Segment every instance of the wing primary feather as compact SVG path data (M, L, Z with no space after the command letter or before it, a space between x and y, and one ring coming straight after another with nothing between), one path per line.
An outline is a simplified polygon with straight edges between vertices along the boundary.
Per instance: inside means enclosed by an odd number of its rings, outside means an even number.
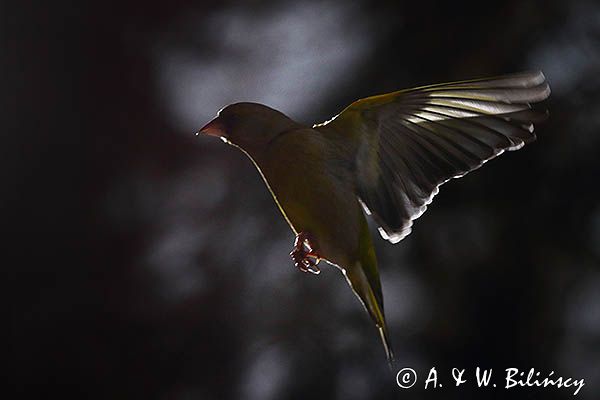
M541 71L536 71L496 77L430 85L357 100L328 122L313 127L340 140L351 137L359 150L347 154L355 154L356 183L357 193L364 207L375 219L384 238L395 244L411 232L412 221L422 215L442 185L449 180L466 174L508 150L516 150L535 139L535 124L545 120L548 114L532 108L531 104L545 100L550 94L550 88ZM376 151L368 151L377 145Z

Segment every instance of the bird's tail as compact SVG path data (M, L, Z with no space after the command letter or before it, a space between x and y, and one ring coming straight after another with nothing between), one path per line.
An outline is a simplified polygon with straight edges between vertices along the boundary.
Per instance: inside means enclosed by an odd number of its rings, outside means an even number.
M383 298L377 263L377 260L368 225L364 215L362 215L362 225L360 230L359 251L358 261L349 264L344 273L348 282L352 289L363 305L377 327L384 349L389 366L393 370L394 357L391 342L389 338L384 312Z
M395 361L392 346L391 348L391 343L389 339L386 326L385 321L381 327L378 326L378 330L383 344L389 366L391 370L393 370Z
M393 369L394 363L394 357L392 345L388 335L388 331L385 319L383 305L383 301L378 301L374 295L373 290L370 290L366 297L366 301L362 299L363 303L369 314L375 323L379 333L390 369Z
M358 264L355 268L351 268L344 272L347 280L354 292L361 302L377 327L384 349L385 353L390 369L393 369L394 359L393 351L385 320L383 305L383 299L381 295L381 290L378 275L377 278L377 283L373 285L369 282L373 279L368 279L368 270L365 270L361 263L356 263Z

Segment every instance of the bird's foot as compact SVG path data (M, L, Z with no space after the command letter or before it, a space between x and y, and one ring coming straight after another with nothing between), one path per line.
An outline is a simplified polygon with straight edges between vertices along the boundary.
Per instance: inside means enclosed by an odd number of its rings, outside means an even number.
M320 257L316 252L316 243L313 237L308 232L300 232L296 237L293 250L289 253L295 265L300 271L306 273L319 274L320 270L317 265L320 261Z

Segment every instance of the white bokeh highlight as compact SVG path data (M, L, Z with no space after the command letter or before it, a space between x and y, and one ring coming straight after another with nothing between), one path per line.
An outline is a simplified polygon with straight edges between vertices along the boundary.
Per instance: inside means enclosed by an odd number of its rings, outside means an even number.
M192 37L197 30L214 40L208 45L200 45L192 40L190 45L161 43L154 50L157 84L157 97L167 113L171 124L178 130L186 133L198 128L226 104L242 101L259 102L280 110L294 118L307 118L315 108L345 81L351 83L359 66L365 62L373 31L361 16L360 8L353 4L319 3L306 2L282 5L274 9L251 12L241 7L224 9L207 18L208 23L198 24L189 18L181 23ZM320 121L304 121L310 123Z

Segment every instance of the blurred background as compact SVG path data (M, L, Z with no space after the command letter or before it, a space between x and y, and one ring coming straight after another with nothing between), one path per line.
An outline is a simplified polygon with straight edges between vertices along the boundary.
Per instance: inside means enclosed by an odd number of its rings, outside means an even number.
M600 6L597 1L400 2L334 1L157 1L121 0L37 5L0 3L3 141L0 173L6 189L0 201L5 248L3 260L9 305L8 379L15 398L68 397L99 399L356 399L571 398L573 389L476 389L472 383L453 389L448 372L451 368L493 368L499 376L506 367L518 367L586 379L578 398L593 399L600 391ZM420 374L421 382L410 390L400 390L388 370L376 330L336 269L326 267L319 277L297 273L288 257L293 237L249 160L233 148L193 134L225 104L246 100L266 103L307 124L324 121L358 98L408 87L534 69L543 69L554 91L547 104L551 118L537 129L538 141L517 152L508 153L458 181L445 184L428 212L417 221L412 234L396 246L377 240L386 310L399 367L412 367ZM434 365L445 388L423 391L423 378Z

